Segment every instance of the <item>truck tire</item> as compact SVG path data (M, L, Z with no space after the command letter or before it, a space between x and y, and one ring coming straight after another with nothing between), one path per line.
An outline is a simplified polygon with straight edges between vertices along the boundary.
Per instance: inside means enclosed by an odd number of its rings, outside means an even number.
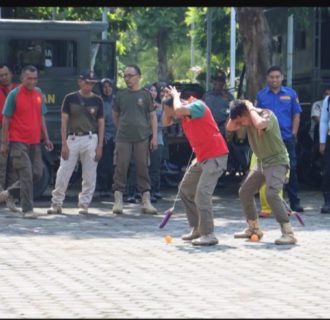
M34 185L34 200L35 200L41 197L46 190L47 188L50 184L51 173L50 172L50 167L46 164L44 162L43 174L40 180L35 184Z

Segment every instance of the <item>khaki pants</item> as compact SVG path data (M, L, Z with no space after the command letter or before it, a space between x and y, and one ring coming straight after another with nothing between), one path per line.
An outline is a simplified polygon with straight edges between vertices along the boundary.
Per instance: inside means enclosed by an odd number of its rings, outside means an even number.
M281 165L273 166L266 168L261 168L259 165L252 169L249 173L239 190L239 195L243 208L247 220L257 220L257 211L254 196L259 190L264 183L266 183L266 197L272 212L274 215L278 223L285 223L289 222L288 214L283 205L283 202L280 196L280 193L283 187L285 180L285 176L288 169L287 166Z
M185 207L188 221L191 227L198 228L198 230L201 235L205 235L214 232L214 227L212 203L212 196L219 178L226 170L228 156L224 155L215 158L211 158L200 163L194 160L187 170L179 186L180 193L179 193Z
M149 139L138 142L126 142L116 141L116 145L114 153L114 163L115 167L114 178L113 191L119 191L124 193L126 188L127 180L127 175L129 166L132 156L135 162L136 170L136 176L137 188L140 193L142 193L146 191L150 191L150 179L149 175L148 168L150 162L149 153Z
M0 191L4 190L6 187L7 165L8 161L8 155L3 155L1 152L0 154ZM0 146L1 148L2 140L2 128L0 128Z
M18 176L14 170L9 167L11 167L8 159L8 155L2 155L0 152L0 191L4 190L9 186L11 185L18 180ZM2 137L2 130L0 127L0 147L1 147L2 140L1 142ZM9 172L10 170L10 175L8 174Z
M33 209L33 183L39 181L43 173L43 163L40 145L28 144L16 142L11 142L9 148L10 148L9 155L9 170L8 174L9 186L7 189L10 194L15 198L20 197L21 204L23 213ZM18 177L17 181L13 183L10 183L14 181Z
M52 204L62 206L70 178L79 159L80 159L82 167L82 191L78 194L79 204L88 207L92 200L96 185L97 167L98 162L95 159L96 149L98 142L98 137L96 133L92 135L78 136L69 135L67 140L69 151L69 157L66 161L61 157L60 165L56 177L55 189L52 192Z

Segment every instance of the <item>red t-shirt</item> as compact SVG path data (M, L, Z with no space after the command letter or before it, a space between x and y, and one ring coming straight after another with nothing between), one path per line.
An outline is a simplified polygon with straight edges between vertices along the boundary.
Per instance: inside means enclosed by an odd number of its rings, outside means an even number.
M11 90L17 87L19 85L13 82L10 88L8 88L4 86L0 85L0 126L1 128L2 118L3 120L3 115L2 113L3 109L7 96Z
M40 144L42 128L42 114L46 114L46 106L44 103L42 94L40 89L36 88L31 91L27 90L22 84L9 93L7 97L3 112L4 116L10 117L9 134L9 141L19 142L29 144Z
M197 102L202 103L205 110L203 117L191 117L187 116L183 118L182 123L183 128L192 148L196 155L198 162L201 162L205 160L223 155L228 154L228 148L226 143L220 132L211 112L207 106L200 100L194 99L190 99L189 103Z

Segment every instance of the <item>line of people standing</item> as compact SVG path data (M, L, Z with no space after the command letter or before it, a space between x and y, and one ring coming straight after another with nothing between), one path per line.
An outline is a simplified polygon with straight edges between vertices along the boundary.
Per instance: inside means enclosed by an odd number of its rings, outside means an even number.
M191 233L182 237L198 245L212 245L218 242L213 231L211 197L216 183L202 187L203 174L218 173L212 177L217 180L226 169L228 149L219 126L224 126L223 119L228 117L220 114L218 124L207 105L198 99L182 98L174 87L168 88L173 101L166 100L167 114L163 115L163 105L156 102L157 92L155 86L147 89L140 87L141 71L137 65L128 65L123 73L127 88L119 91L114 100L112 80L106 79L101 80L102 96L93 93L93 89L98 80L95 74L88 70L81 73L78 80L79 90L66 94L61 107L61 135L62 139L61 162L57 174L50 207L47 212L51 214L60 214L70 178L78 161L82 163L82 189L78 196L79 214L87 214L97 184L101 194L113 189L114 195L113 213L123 214L123 195L126 189L129 166L133 158L136 168L136 185L142 199L142 213L156 214L157 210L151 203L151 192L159 193L159 173L162 151L158 146L164 144L160 139L161 123L171 125L174 117L180 118L185 132L197 156L197 161L192 163L180 185L180 194L186 207L188 219L192 228ZM276 244L295 244L296 240L279 196L287 172L290 167L290 180L286 186L292 210L303 212L297 193L295 142L300 120L301 108L295 91L282 85L283 73L279 67L271 67L267 72L267 86L257 94L256 109L249 101L235 101L229 109L229 119L226 127L227 131L237 131L242 126L247 128L248 138L253 150L258 158L258 167L252 171L240 189L240 196L249 228L236 237L248 237L254 232L262 236L252 199L262 182L266 181L267 198L281 227L282 235ZM15 88L9 81L1 81L3 93L6 97L3 109L1 152L3 156L9 155L12 172L17 175L16 180L10 179L1 185L0 200L10 204L14 198L20 198L23 218L33 218L37 216L33 209L33 182L40 178L42 163L40 144L42 136L48 151L54 148L49 138L44 116L47 110L41 90L37 87L38 71L34 66L25 66L21 73L21 85ZM329 98L324 100L320 123L320 152L325 154L325 159L329 160ZM219 148L206 150L208 145L195 131L199 124L209 135L218 137ZM325 206L323 211L327 211L329 190L329 182L324 180ZM7 66L0 66L0 79L6 79ZM328 164L325 168L325 177L329 175ZM155 180L150 180L150 173L154 173ZM278 143L271 148L274 137ZM155 166L150 166L150 157ZM212 161L220 155L219 161ZM115 168L112 178L111 168ZM216 77L212 80L224 80ZM207 164L213 164L209 169Z

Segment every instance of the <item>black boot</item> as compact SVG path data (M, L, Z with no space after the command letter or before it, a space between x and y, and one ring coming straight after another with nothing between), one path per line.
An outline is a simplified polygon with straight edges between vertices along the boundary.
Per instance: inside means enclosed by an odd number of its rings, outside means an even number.
M290 203L290 208L291 206L292 211L298 212L302 212L305 210L301 207L300 202L299 200L293 203Z
M324 204L322 208L321 209L321 213L325 214L330 213L330 192L323 192L324 200Z

